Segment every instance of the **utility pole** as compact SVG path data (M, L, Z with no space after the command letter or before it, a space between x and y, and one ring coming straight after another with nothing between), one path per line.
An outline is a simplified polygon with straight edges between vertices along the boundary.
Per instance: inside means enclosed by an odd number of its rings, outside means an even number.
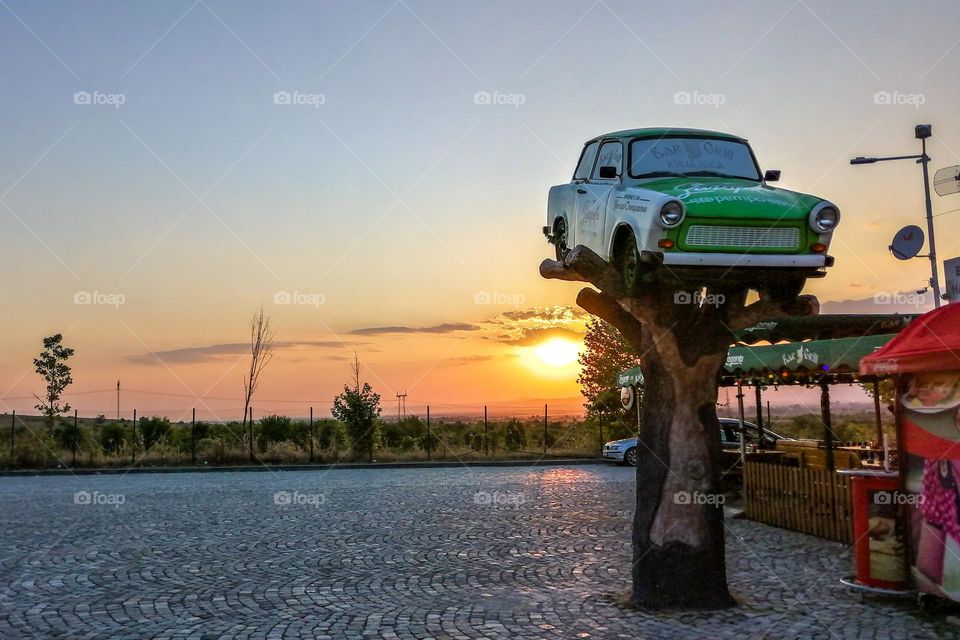
M407 396L406 390L403 394L397 392L396 394L398 405L398 423L403 419L407 418L406 417L405 400ZM402 407L402 419L401 416L401 405Z
M117 388L117 419L119 422L120 418L120 381L118 378L116 390Z
M927 232L929 240L929 252L925 257L929 258L931 269L930 285L933 291L935 308L939 308L941 301L941 292L939 282L933 219L928 172L928 165L931 159L926 152L926 139L932 136L932 124L920 124L915 126L915 137L921 141L921 154L884 157L867 157L859 156L850 160L851 165L873 164L877 162L910 159L921 165L924 185L924 197ZM900 259L907 259L915 255Z

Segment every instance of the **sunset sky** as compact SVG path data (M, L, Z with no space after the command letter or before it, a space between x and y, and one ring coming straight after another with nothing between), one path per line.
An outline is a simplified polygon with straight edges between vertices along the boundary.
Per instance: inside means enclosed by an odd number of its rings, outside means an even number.
M278 345L254 405L258 413L327 414L356 350L388 413L395 410L395 392L406 391L411 410L429 403L439 412L499 403L518 411L578 395L575 364L564 364L563 346L543 349L546 339L578 341L586 318L572 306L578 285L541 280L536 266L552 253L541 235L549 186L568 181L584 140L606 131L643 126L686 126L730 131L750 139L762 167L783 170L782 186L831 199L844 214L831 251L838 261L827 278L807 287L831 310L916 311L914 306L873 305L874 294L921 289L930 275L927 261L897 262L885 249L899 226L923 223L921 171L908 161L853 168L853 155L918 153L913 125L932 122L932 169L960 163L958 2L677 2L658 5L610 0L557 2L322 2L260 3L190 0L157 3L0 1L0 6L0 241L2 248L3 331L0 335L0 410L30 411L41 384L31 365L45 335L61 332L76 351L70 401L85 415L114 414L116 380L125 387L122 410L183 416L195 405L204 418L239 416L247 322L260 304L276 325ZM941 259L960 255L960 196L933 198ZM707 104L675 104L677 91L712 97ZM478 91L505 94L507 104L475 104ZM76 104L81 91L100 104Z

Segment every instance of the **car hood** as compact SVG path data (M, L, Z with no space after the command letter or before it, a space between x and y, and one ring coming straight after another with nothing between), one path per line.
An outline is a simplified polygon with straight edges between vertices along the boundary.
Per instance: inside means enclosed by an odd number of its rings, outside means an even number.
M638 438L628 438L624 439L607 442L606 445L618 445L631 444L635 444Z
M780 220L796 220L805 219L813 207L823 200L814 196L776 188L750 180L724 178L660 178L642 182L641 187L676 197L684 203L689 216L699 218L738 218Z

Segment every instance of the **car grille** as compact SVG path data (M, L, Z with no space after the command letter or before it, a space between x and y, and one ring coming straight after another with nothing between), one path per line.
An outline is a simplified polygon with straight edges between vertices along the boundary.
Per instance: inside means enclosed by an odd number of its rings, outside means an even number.
M693 225L688 228L686 239L686 244L692 246L712 247L759 248L798 249L800 241L800 232L798 228L781 227L777 228L713 226L705 225Z

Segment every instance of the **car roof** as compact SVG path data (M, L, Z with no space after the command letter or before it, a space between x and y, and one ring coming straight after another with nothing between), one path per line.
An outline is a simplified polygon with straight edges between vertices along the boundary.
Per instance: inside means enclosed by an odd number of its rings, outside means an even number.
M680 135L692 135L700 137L708 137L741 141L746 143L746 139L735 135L711 130L687 128L657 127L646 128L628 129L607 133L588 140L586 144L602 139L615 138L641 138L660 137Z

